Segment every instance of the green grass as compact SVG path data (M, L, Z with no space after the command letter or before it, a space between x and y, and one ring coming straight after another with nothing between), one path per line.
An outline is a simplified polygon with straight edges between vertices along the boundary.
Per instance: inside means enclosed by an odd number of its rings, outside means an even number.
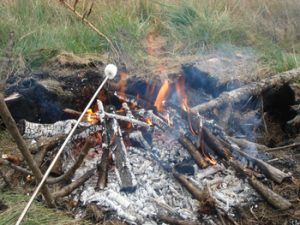
M84 221L77 220L57 210L48 209L40 203L35 202L30 209L26 215L24 220L22 224L27 225L42 225L40 224L47 225L68 225L87 224L91 224ZM0 211L0 225L11 225L15 224L18 218L30 197L19 194L11 192L0 192L0 199L9 207L4 211Z
M150 32L165 37L167 41L166 51L176 54L194 54L202 50L215 48L221 44L235 45L239 47L251 47L256 51L262 62L275 71L279 72L299 66L300 43L300 29L299 20L300 2L296 0L288 0L284 1L278 0L271 1L265 0L214 0L210 1L202 0L181 1L177 0L127 0L126 4L121 0L114 0L110 1L97 1L89 20L112 41L121 56L121 60L127 60L136 65L148 57L142 43ZM106 40L100 37L60 4L58 0L3 0L0 4L0 54L6 43L9 31L14 31L16 35L15 54L22 54L29 67L39 66L61 50L77 53L103 53L111 50ZM79 1L78 10L82 12L82 1ZM68 0L71 4L74 0Z

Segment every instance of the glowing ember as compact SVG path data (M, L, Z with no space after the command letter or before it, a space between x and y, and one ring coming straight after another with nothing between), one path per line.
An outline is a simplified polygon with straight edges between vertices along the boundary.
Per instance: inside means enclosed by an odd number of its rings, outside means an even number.
M217 163L217 161L211 157L208 153L205 152L204 155L205 153L204 159L212 165L216 165Z
M166 97L168 93L169 88L169 84L168 80L165 80L159 91L156 99L155 102L154 106L155 106L158 112L161 112L162 108L162 104Z
M97 116L95 112L94 113L92 109L88 109L86 112L85 117L85 121L91 124L95 123L97 120Z
M145 121L147 124L152 125L153 125L151 118L146 118Z

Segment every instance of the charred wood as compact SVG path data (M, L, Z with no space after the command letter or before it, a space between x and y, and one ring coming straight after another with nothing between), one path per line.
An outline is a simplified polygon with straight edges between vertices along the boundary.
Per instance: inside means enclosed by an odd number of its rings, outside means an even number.
M201 104L196 106L191 109L194 112L206 112L211 110L224 104L232 104L240 102L243 98L248 98L251 96L258 96L263 92L269 89L276 87L281 86L294 80L299 78L300 74L300 67L292 70L281 73L265 79L258 82L254 82L246 85L240 88L228 92L224 92L218 97L206 103Z
M252 178L249 178L249 183L253 186L255 190L261 194L265 199L265 200L273 206L278 209L283 210L289 209L292 205L289 201L276 193L263 184L255 178L254 177L250 177Z
M47 181L48 184L52 184L60 182L73 176L76 171L81 165L90 148L94 146L96 142L96 141L94 137L91 137L87 138L85 143L83 147L80 152L79 156L78 157L70 169L62 175L58 177L54 178L48 178Z
M204 141L209 147L219 155L224 158L228 160L232 157L231 154L231 153L227 147L223 145L221 141L215 136L205 127L202 128L203 133Z
M19 131L15 122L10 113L4 100L4 96L0 91L0 116L2 117L3 121L5 124L7 129L16 142L18 147L26 162L32 171L33 174L37 180L37 182L41 181L43 175L42 174L39 168L33 158L26 144ZM42 188L43 197L44 196L49 207L54 207L55 205L54 201L50 192L46 184Z
M98 175L98 179L97 184L95 188L97 190L103 190L107 185L108 170L109 162L109 153L110 151L108 147L104 147L106 148L102 148L103 154L102 152L101 160L100 164L97 167Z
M92 169L86 172L86 173L76 180L68 185L64 186L63 188L58 191L53 193L53 197L56 199L60 197L62 197L66 196L70 194L77 188L82 185L94 174L95 170L96 169Z
M195 146L186 136L182 135L181 135L178 140L182 145L185 149L186 148L194 160L195 162L199 167L200 168L204 168L208 167L208 165L206 161L203 158L201 154L197 149Z
M126 147L124 143L121 130L119 125L116 119L112 119L111 126L109 130L113 131L113 134L111 135L112 149L112 153L116 167L116 173L118 178L119 178L121 189L121 191L129 192L133 192L136 188L136 184L135 177L131 170L131 167L128 161ZM113 108L111 111L114 112Z

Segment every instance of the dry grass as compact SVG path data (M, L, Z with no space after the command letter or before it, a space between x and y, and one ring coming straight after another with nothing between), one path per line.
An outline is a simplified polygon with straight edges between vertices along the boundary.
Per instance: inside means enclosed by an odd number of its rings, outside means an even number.
M147 54L142 44L146 36L150 33L165 37L167 41L166 51L171 52L175 55L182 54L190 54L227 44L239 46L254 47L262 61L277 71L285 70L299 66L300 43L300 30L298 21L300 21L300 2L296 0L213 0L209 1L203 0L192 0L188 1L176 0L97 0L89 19L99 30L107 35L118 49L123 59L134 64L141 63L147 58ZM109 46L105 39L100 38L92 31L65 9L61 5L58 0L2 0L0 4L0 49L4 48L8 31L13 30L17 35L17 44L14 52L24 55L27 62L30 66L35 65L36 61L32 62L31 55L39 49L61 49L77 53L90 52L102 53L109 51ZM84 3L92 0L80 0L76 8L83 13ZM42 59L53 56L45 54ZM75 0L65 0L72 4ZM44 61L37 60L37 65Z

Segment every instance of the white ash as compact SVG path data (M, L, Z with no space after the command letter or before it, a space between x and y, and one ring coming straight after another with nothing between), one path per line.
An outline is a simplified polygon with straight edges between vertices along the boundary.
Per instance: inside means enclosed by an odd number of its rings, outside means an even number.
M82 201L83 206L93 202L109 210L115 211L115 215L123 219L132 224L156 224L154 217L158 214L169 214L180 217L184 219L196 220L199 215L197 211L198 207L197 201L191 197L190 193L175 180L172 174L167 171L162 164L166 163L171 167L191 157L175 138L170 138L171 134L166 135L164 132L158 129L154 129L152 144L149 149L129 147L127 155L128 161L131 165L132 171L135 175L137 186L136 191L132 193L120 192L120 185L113 168L108 172L108 183L106 189L99 191L94 190L98 178L96 174L90 179L80 188L73 192L73 199ZM212 195L216 200L218 206L231 213L232 206L246 204L253 198L254 192L245 181L236 177L234 171L225 168L222 164L218 164L209 168L202 170L194 166L195 170L195 174L188 177L202 189L209 185L212 191ZM75 174L74 180L82 175L90 169L95 168L101 157L101 152L92 158L88 157L82 166ZM63 168L68 169L72 164L74 160L70 153L69 158L64 160Z

